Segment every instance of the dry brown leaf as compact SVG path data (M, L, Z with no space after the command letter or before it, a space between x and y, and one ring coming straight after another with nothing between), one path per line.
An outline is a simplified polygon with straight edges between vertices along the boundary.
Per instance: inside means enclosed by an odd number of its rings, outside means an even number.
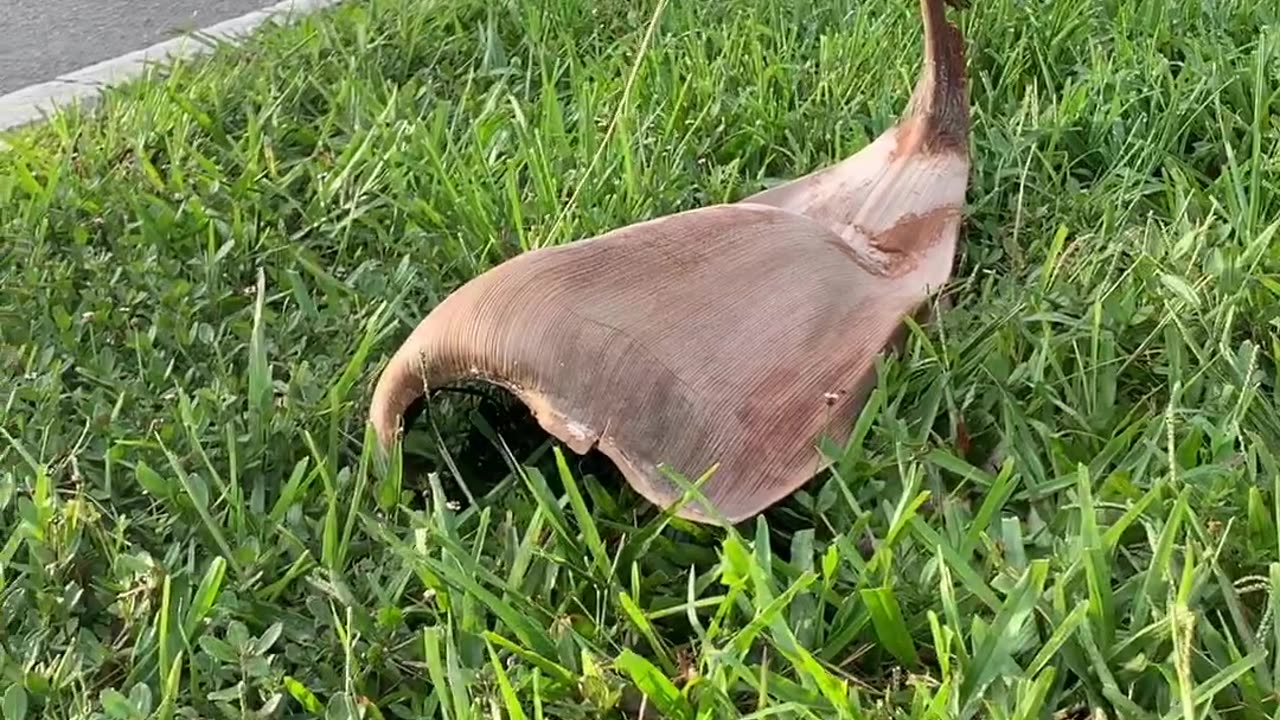
M903 120L852 157L820 171L732 204L717 205L639 222L594 238L522 254L471 280L434 308L391 358L374 392L370 413L381 445L392 446L405 410L427 390L468 379L504 386L530 408L543 428L580 454L597 447L615 463L638 493L666 508L682 494L658 470L664 465L691 479L718 468L702 490L717 512L692 504L680 514L702 522L746 520L793 492L825 466L816 444L821 436L844 439L874 379L875 358L899 336L903 316L916 312L950 277L968 179L968 108L962 37L945 19L942 0L920 0L926 34L924 67Z

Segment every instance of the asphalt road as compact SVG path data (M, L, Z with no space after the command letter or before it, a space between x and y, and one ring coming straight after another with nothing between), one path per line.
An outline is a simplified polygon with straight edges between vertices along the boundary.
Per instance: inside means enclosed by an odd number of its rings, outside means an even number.
M58 75L175 37L183 31L197 29L271 5L275 0L0 0L0 95L29 85L54 79Z

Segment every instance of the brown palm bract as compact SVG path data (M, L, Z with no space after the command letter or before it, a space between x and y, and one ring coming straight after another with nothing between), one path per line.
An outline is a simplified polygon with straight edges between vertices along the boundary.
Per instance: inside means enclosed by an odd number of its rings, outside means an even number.
M921 0L925 39L923 67L903 119L858 153L830 167L742 200L643 221L590 239L524 253L470 280L435 307L391 358L375 389L369 413L382 447L392 447L406 409L426 392L462 380L484 380L508 389L531 410L543 428L579 454L598 446L642 496L666 508L682 494L662 473L663 465L691 480L715 468L702 491L715 513L693 501L679 514L702 522L748 519L796 490L824 467L819 439L845 440L874 379L876 357L897 337L904 316L916 312L950 277L969 173L969 118L963 38L945 18L943 0Z

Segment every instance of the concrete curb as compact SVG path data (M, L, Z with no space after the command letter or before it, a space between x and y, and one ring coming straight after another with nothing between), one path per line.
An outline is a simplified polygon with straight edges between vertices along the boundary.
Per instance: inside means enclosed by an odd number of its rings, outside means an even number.
M197 56L214 50L211 40L225 40L234 42L267 21L288 20L291 16L304 15L338 4L344 0L283 0L270 7L217 23L191 33L73 71L46 82L29 86L0 97L0 132L31 124L46 119L49 113L62 106L78 103L86 108L92 106L104 88L141 75L148 65Z

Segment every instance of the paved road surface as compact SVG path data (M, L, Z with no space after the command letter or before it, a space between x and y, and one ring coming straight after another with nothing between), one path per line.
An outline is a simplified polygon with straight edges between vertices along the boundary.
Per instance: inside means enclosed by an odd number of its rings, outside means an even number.
M273 4L274 0L0 0L0 95L32 84L52 80L58 75L169 39L182 31L198 29Z

